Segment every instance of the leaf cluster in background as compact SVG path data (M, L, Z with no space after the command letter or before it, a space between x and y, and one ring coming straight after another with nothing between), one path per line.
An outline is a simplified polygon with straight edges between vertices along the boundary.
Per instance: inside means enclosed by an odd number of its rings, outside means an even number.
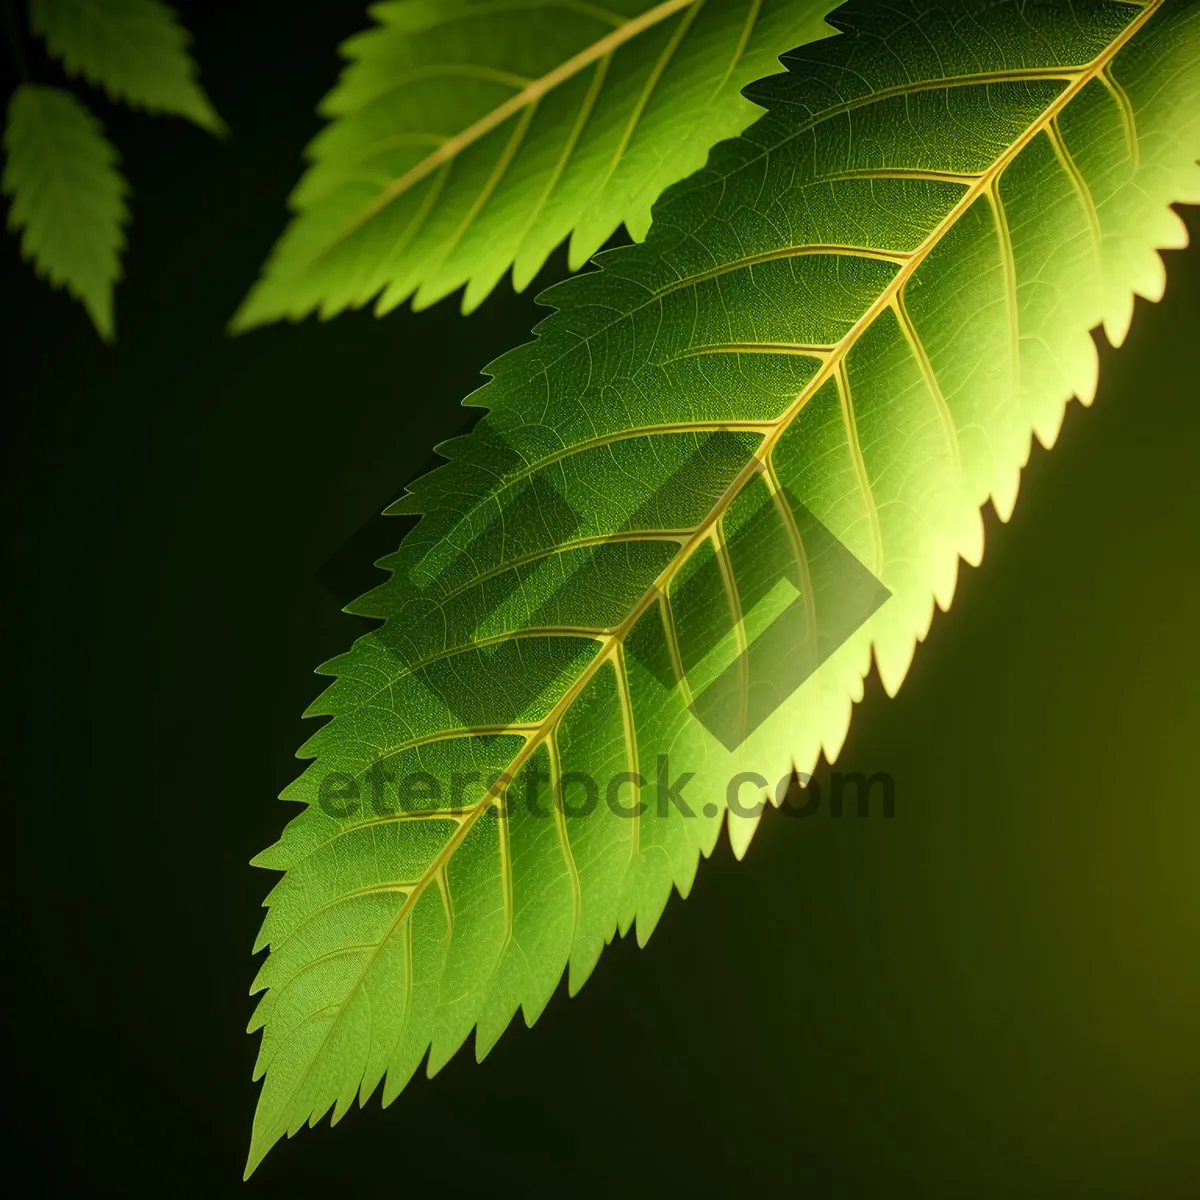
M617 933L649 937L673 889L685 895L724 825L740 857L759 819L734 810L726 785L744 780L741 804L782 798L776 782L838 755L873 659L888 693L897 691L936 610L951 605L960 561L983 558L982 504L1010 516L1033 436L1052 446L1072 395L1089 404L1097 382L1096 326L1121 343L1137 296L1160 299L1166 277L1157 249L1187 242L1171 203L1200 201L1200 0L858 0L831 18L842 33L784 55L786 69L749 89L766 114L658 200L646 241L599 255L599 269L552 287L536 339L496 359L478 399L488 413L393 510L423 515L385 565L392 575L350 609L384 624L319 670L334 679L306 714L329 717L299 752L313 762L283 796L307 805L256 863L279 872L257 948L270 948L257 978L261 1091L249 1169L282 1137L380 1094L390 1104L420 1067L436 1073L472 1034L482 1059L520 1008L532 1025L567 972L574 993ZM383 51L399 55L406 14L440 37L436 11L466 13L468 5L393 4L379 11L393 29L362 38L329 111L349 114L323 134L296 200L303 211L243 319L360 304L382 290L382 305L437 297L470 277L485 291L515 259L520 284L570 227L590 250L624 217L642 231L637 183L565 212L532 250L523 223L570 144L563 113L535 140L535 118L521 112L477 153L440 224L434 199L395 187L429 150L403 132L388 151ZM734 752L692 715L695 698L768 635L779 580L807 602L790 652L819 665ZM825 551L812 517L892 593L849 639L822 639L845 599L821 587ZM640 776L645 812L623 820L603 802L582 816L570 781ZM514 96L546 62L474 58L476 80ZM675 7L636 72L721 6ZM398 779L489 779L467 799L401 793ZM493 221L476 202L491 180L522 163ZM662 799L661 763L671 781L686 771L690 818ZM414 86L410 101L429 123L449 108L445 80L427 102ZM541 54L539 38L488 37L483 44ZM334 812L320 801L333 778L353 802ZM621 134L587 168L602 181ZM451 188L459 177L444 164L422 186ZM544 6L509 4L495 11L535 18ZM416 117L402 129L456 136ZM733 700L754 704L748 672ZM586 103L586 73L566 113Z
M21 252L38 273L82 302L102 338L114 337L113 292L121 273L120 260L128 217L128 185L116 166L120 157L83 101L62 88L23 81L9 100L4 137L3 191L9 198L8 229L21 234ZM183 116L213 134L224 134L225 126L196 80L197 68L187 50L188 36L171 8L160 0L29 0L29 26L70 75L102 89L114 100L155 113Z

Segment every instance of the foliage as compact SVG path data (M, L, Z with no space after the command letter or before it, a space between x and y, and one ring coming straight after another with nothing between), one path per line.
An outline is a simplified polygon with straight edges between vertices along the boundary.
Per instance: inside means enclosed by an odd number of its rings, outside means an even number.
M101 336L107 340L113 337L113 287L120 275L119 256L124 244L123 227L129 218L125 200L127 185L116 167L119 155L103 135L100 123L73 95L59 88L28 84L20 85L9 102L4 142L6 158L2 190L12 197L8 218L9 229L22 232L21 251L55 287L63 286L83 304Z
M798 50L749 93L768 113L657 202L646 242L600 255L600 269L551 288L536 340L497 359L477 400L489 410L471 433L445 446L448 462L415 484L397 510L424 515L385 565L392 575L352 608L385 624L320 670L336 678L308 712L331 717L300 750L312 763L283 796L307 805L256 863L285 873L272 890L258 948L271 948L257 979L261 1093L248 1169L281 1137L376 1092L391 1103L423 1061L436 1073L472 1032L482 1059L520 1007L532 1025L567 968L572 993L588 978L606 942L634 927L644 944L675 887L684 896L725 822L739 856L757 826L748 801L839 751L873 656L888 693L896 692L937 607L951 604L959 561L983 556L981 504L1011 514L1033 435L1052 445L1071 394L1089 404L1097 381L1093 326L1122 341L1136 295L1159 299L1165 276L1156 249L1185 242L1171 202L1200 200L1200 2L898 0L847 5L834 18L842 34ZM821 583L835 544L845 548L891 592L852 632L836 629L843 596ZM803 600L789 651L798 688L753 654L780 615L779 591ZM583 816L572 780L625 778L648 780L618 795L648 803L636 821L602 804ZM732 670L743 739L716 737L697 705ZM461 802L404 781L475 778ZM760 677L776 688L777 708L755 700Z
M129 186L115 167L119 156L86 106L64 89L24 81L14 92L7 107L3 193L10 198L8 229L22 232L21 251L38 273L82 302L102 338L114 339L113 292L120 275ZM151 111L182 115L214 134L225 133L224 125L195 79L196 67L186 50L187 36L170 8L157 0L30 0L30 26L44 40L51 55L62 60L67 71L105 89L111 97Z
M410 299L420 309L466 285L463 311L475 308L512 266L516 289L526 288L556 246L570 235L572 271L582 265L623 222L637 239L645 235L653 202L665 187L702 165L711 145L746 128L757 112L739 91L772 67L783 50L832 32L822 21L833 0L617 0L609 5L573 0L398 0L372 7L378 26L349 40L342 49L350 64L319 110L332 121L307 150L311 165L290 199L295 216L233 324L237 330L318 310L323 318L374 300L380 315Z

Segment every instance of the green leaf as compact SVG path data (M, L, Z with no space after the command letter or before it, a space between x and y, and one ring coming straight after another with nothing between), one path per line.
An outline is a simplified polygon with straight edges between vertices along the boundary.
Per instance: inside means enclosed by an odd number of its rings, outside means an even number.
M463 310L474 309L512 266L514 287L524 290L557 245L570 235L572 270L583 264L623 222L637 239L649 226L650 206L665 187L700 167L713 144L744 129L758 114L739 89L776 66L776 56L794 45L832 32L822 19L834 0L622 0L608 5L582 0L403 0L371 7L379 27L349 40L342 49L350 64L319 110L333 121L307 149L312 165L290 198L295 217L232 324L238 330L319 310L323 319L376 298L379 316L412 297L420 309L466 285Z
M532 1024L568 966L572 993L587 979L605 943L634 926L644 944L674 888L685 896L724 824L741 856L759 820L750 803L839 751L873 657L888 693L896 692L937 607L951 604L959 560L982 560L984 502L1010 516L1032 436L1052 445L1071 394L1090 403L1098 374L1092 327L1122 341L1136 295L1159 299L1165 274L1155 248L1183 246L1186 232L1168 204L1200 200L1200 2L896 0L839 9L840 35L786 57L788 71L751 89L768 114L657 203L647 241L600 256L601 269L551 288L536 340L496 360L479 399L490 410L398 507L425 514L385 565L393 575L353 608L386 623L320 670L337 678L310 710L333 717L300 750L315 761L283 795L308 805L257 863L286 873L271 892L259 947L271 947L253 990L266 989L251 1026L263 1029L251 1169L278 1138L381 1090L389 1104L424 1060L437 1072L475 1028L476 1055L486 1055L519 1007ZM640 772L647 811L630 821L603 801L607 783ZM711 693L750 735L732 748L700 710ZM584 774L599 782L602 801L586 816ZM891 594L883 602L859 585L874 574ZM460 802L452 780L482 773Z
M21 84L9 100L4 141L6 160L3 176L3 193L10 198L8 230L21 232L21 253L54 287L63 287L84 305L102 338L113 339L113 288L121 274L119 257L124 247L123 225L129 220L125 199L129 187L115 166L120 157L86 107L68 92L48 86Z
M30 0L30 20L33 31L45 39L51 55L62 59L67 70L102 88L115 100L151 111L183 116L212 133L223 136L228 130L197 81L198 69L187 48L190 39L170 6L158 0Z

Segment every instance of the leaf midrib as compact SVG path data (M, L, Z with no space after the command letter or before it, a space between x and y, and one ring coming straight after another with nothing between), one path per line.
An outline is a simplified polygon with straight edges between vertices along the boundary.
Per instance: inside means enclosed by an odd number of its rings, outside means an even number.
M500 798L498 788L507 784L557 723L598 670L695 550L710 536L709 532L744 486L762 468L775 444L813 394L832 377L837 365L861 335L890 304L908 279L951 227L1037 134L1099 73L1163 1L1153 0L1092 62L1074 72L1068 85L964 194L832 351L831 355L780 418L747 465L730 484L703 521L618 628L607 639L606 643L534 732L525 734L527 741L496 785L469 813L458 833L438 856L426 877L450 858L478 815ZM402 910L396 921L407 915Z
M329 253L400 195L520 110L535 103L543 96L593 63L613 53L622 45L692 4L696 0L664 0L659 5L627 21L551 71L535 80L446 142L384 188L375 199L361 209L325 247L322 253Z
M786 138L770 146L761 146L756 154L739 162L737 170L743 170L788 142L830 119L886 99L952 88L1011 82L1074 82L1081 73L1092 69L1099 58L1076 67L1019 69L973 73L936 79L922 79L872 92L820 111L801 125L789 130ZM843 246L789 247L732 260L718 268L678 279L649 292L644 300L615 318L624 320L673 292L760 262L815 253L842 253L891 261L909 258L917 252L848 245ZM839 171L813 179L814 184L847 178L892 178L925 179L969 185L981 178L979 174L938 172L915 169L891 171ZM607 331L613 323L609 321L570 345L555 357L539 361L538 374L543 373L582 344ZM1163 0L1148 0L1149 7L1144 7L1140 0L1114 0L1151 14ZM1102 68L1089 78L1107 79Z
M1009 164L1087 85L1098 77L1124 46L1161 6L1164 0L1149 0L1134 19L1090 62L1065 74L1070 82L969 187L842 339L814 376L784 412L744 468L727 487L700 526L663 571L547 715L532 731L528 726L505 729L527 740L485 796L463 816L456 830L413 887L390 926L375 944L375 951L336 1007L341 1011L362 984L382 948L408 916L430 882L440 874L482 814L495 803L502 803L510 783L539 746L552 735L561 719L604 664L615 661L625 708L628 704L627 678L623 660L623 640L698 547L712 536L712 531L746 483L760 472L771 478L770 453L805 404L834 374L843 359L861 335L897 298L906 282L954 224L990 187L994 187ZM299 1081L292 1087L292 1097L309 1077L338 1021L336 1017ZM626 730L627 751L636 747Z

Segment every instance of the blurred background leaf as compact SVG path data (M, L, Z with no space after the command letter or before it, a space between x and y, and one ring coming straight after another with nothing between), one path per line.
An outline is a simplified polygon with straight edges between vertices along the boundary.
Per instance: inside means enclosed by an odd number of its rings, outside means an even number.
M9 100L4 141L3 191L9 198L8 229L21 233L21 253L54 287L63 287L84 305L104 340L114 337L113 289L121 274L120 258L124 245L123 228L129 216L125 200L129 188L116 167L119 155L104 135L100 123L79 100L61 88L22 83Z
M190 38L171 7L160 0L30 0L30 22L33 32L43 37L52 56L61 59L67 71L103 88L111 98L151 112L183 116L218 136L228 131L202 87L197 83L198 68L187 49ZM229 5L226 10L232 23L236 18L237 8Z

